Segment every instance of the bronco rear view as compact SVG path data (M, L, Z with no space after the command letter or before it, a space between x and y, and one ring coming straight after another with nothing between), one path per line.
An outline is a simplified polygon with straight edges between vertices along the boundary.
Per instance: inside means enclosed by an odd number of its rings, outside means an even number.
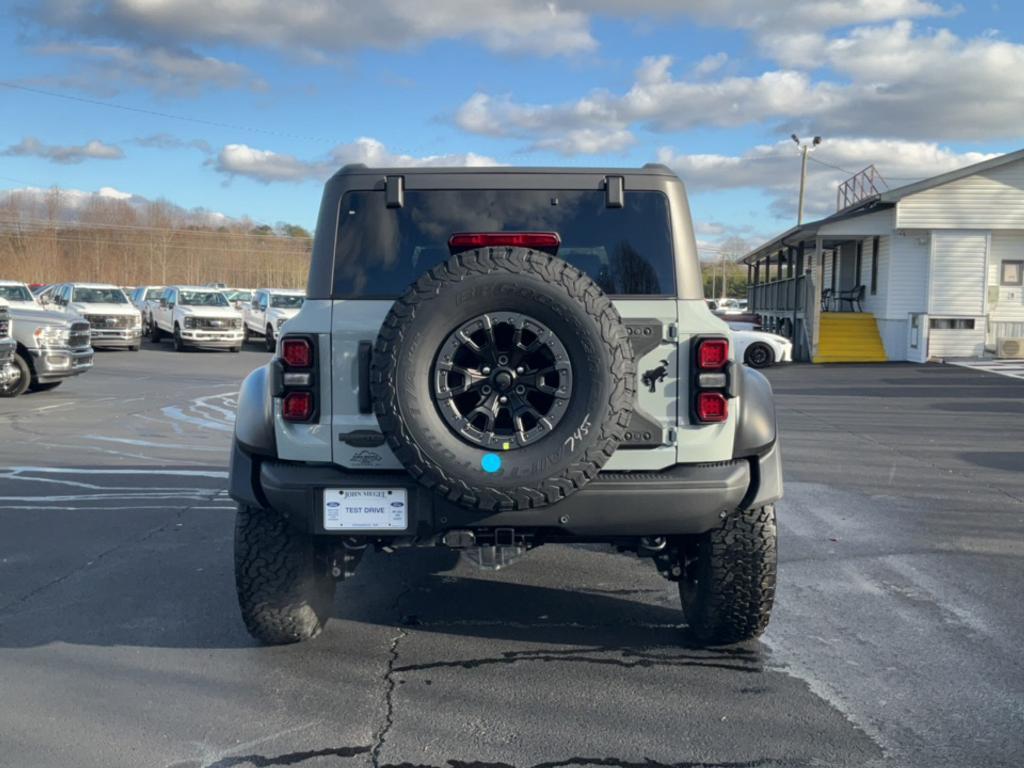
M597 542L650 559L665 577L677 583L689 631L703 643L730 643L758 636L767 624L774 596L776 565L775 502L783 493L772 391L763 375L736 362L728 328L707 309L684 186L666 167L652 164L641 169L377 169L348 165L326 182L315 235L306 302L280 332L273 361L246 377L239 396L229 488L239 506L235 544L236 582L243 620L255 638L273 644L315 637L331 614L337 580L351 578L368 547L391 554L413 546L444 546L461 551L483 567L499 568L541 544Z

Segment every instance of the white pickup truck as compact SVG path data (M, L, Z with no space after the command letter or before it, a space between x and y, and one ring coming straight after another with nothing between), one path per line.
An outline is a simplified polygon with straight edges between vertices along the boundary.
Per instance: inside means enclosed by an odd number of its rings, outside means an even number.
M141 345L142 329L141 313L134 307L122 289L110 284L86 283L64 283L56 286L46 294L46 307L70 316L82 316L90 325L91 343L94 348L126 348L132 351L138 351Z
M251 335L263 336L267 351L274 351L280 328L300 311L304 301L304 290L274 289L264 288L254 291L251 302L243 309L245 337L247 341Z
M0 280L0 299L6 302L9 309L41 309L42 305L37 300L25 283L19 281L5 280Z
M243 342L242 314L233 308L220 290L206 287L184 286L169 286L152 311L151 340L158 343L164 336L171 336L177 352L192 347L229 349L233 352L239 352Z

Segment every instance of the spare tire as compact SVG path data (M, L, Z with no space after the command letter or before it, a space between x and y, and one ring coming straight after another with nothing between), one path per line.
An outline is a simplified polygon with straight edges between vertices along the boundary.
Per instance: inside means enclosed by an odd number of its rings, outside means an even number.
M524 248L502 247L464 251L423 275L394 303L377 337L371 364L371 391L377 420L395 456L420 483L461 506L490 511L540 507L567 497L593 479L620 443L631 417L635 391L635 364L626 331L612 302L589 277L557 257Z

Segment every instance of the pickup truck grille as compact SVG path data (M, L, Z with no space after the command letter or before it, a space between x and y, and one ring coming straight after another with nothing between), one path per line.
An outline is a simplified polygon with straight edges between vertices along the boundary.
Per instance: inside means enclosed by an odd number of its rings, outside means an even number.
M89 322L93 329L97 331L111 329L126 329L132 327L134 321L134 317L129 315L84 315L85 319Z
M90 332L88 323L77 322L71 324L69 339L69 346L73 349L88 347L90 343Z
M0 338L5 338L9 336L10 330L10 324L8 315L6 309L0 311Z
M202 317L194 319L196 328L206 330L216 330L235 329L241 327L241 321L237 318L210 318Z

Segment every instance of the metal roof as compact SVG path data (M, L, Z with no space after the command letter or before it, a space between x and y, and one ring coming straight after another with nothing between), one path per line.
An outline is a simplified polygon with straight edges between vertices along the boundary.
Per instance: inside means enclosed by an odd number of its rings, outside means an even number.
M822 226L846 219L868 214L893 206L904 197L1017 161L1024 159L1024 148L1016 151L993 158L868 197L847 208L821 219L793 227L745 254L740 261L750 264L768 252L794 243L785 242L799 236L814 236Z

